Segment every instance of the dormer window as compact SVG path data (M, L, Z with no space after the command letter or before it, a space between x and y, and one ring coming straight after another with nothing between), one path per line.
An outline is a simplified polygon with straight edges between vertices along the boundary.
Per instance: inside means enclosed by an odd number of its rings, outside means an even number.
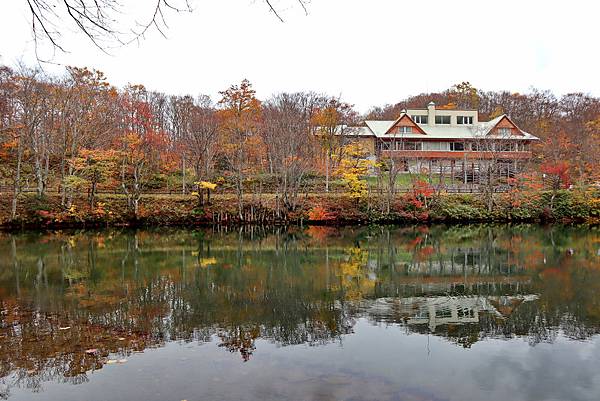
M462 125L472 125L473 123L473 117L471 116L457 116L457 124Z
M412 132L412 127L408 126L400 126L402 127L398 127L398 134L411 134Z
M418 124L427 124L428 122L428 116L426 115L412 115L411 117L414 122Z
M451 117L448 115L436 115L435 118L435 124L450 124L451 122Z
M498 134L502 136L510 136L512 131L512 129L510 128L498 128Z

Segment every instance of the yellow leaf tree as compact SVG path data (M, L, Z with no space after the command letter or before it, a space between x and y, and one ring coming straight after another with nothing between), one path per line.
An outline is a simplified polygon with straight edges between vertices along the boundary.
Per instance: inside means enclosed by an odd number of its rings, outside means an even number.
M365 179L371 168L375 165L372 161L367 159L368 152L359 142L353 142L343 147L343 157L338 169L339 174L342 178L350 197L358 203L362 199L366 197L368 193L368 185Z

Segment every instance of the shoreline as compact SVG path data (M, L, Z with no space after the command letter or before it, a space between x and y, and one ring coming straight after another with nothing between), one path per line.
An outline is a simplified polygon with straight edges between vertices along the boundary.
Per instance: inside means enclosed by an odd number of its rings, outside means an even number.
M119 228L184 227L194 228L216 226L334 226L433 224L503 224L518 223L541 224L582 224L594 226L600 224L600 195L595 192L562 191L552 194L547 192L498 194L494 199L494 208L490 212L480 197L464 194L444 194L425 200L410 199L405 196L397 196L389 206L389 213L383 206L384 198L379 196L358 202L346 196L314 195L305 197L296 209L292 211L277 208L274 199L247 200L241 217L234 197L225 195L215 198L210 204L198 205L192 197L180 196L171 198L148 195L141 199L140 214L136 216L131 213L124 198L119 196L108 196L100 198L95 209L91 210L84 199L76 199L68 210L60 206L60 199L53 195L47 195L43 198L32 196L22 197L17 220L7 219L8 202L0 202L0 230L4 231ZM553 209L548 208L551 201Z

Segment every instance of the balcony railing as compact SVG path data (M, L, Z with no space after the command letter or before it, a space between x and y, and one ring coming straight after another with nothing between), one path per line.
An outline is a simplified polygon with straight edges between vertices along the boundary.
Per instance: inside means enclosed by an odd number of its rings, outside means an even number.
M468 159L472 160L483 159L528 159L532 157L532 151L449 151L427 150L381 150L381 156L386 157L402 158L445 159Z

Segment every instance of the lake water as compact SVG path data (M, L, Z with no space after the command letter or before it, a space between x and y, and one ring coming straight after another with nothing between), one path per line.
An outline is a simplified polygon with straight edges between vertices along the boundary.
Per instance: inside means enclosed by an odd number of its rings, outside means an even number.
M248 400L600 400L600 231L589 227L469 226L327 228L323 227L218 229L194 231L163 229L144 231L81 231L49 233L0 234L0 400L138 400L142 401Z

